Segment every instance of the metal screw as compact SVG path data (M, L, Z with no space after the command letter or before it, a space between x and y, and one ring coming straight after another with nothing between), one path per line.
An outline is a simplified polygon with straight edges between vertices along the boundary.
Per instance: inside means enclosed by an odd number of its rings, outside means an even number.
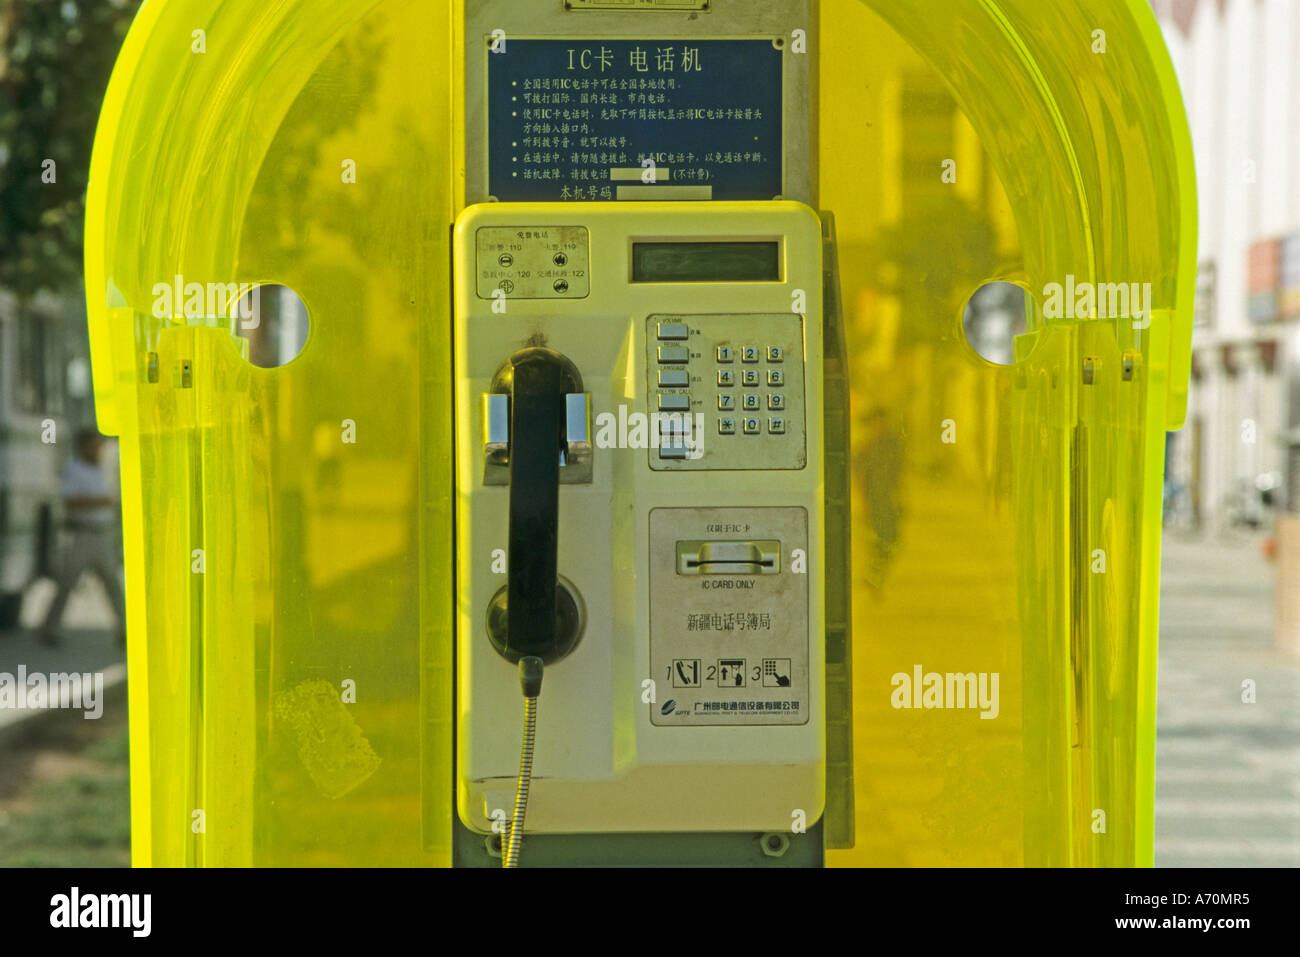
M783 856L789 848L790 841L787 835L779 832L770 832L761 836L759 843L764 855L769 857L778 858Z

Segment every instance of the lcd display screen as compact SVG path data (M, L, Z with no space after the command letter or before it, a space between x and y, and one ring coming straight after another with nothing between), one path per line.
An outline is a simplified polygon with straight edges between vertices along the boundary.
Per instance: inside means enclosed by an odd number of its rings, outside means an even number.
M775 241L729 241L721 242L696 241L692 242L634 242L632 252L632 282L775 282L781 279L779 242Z

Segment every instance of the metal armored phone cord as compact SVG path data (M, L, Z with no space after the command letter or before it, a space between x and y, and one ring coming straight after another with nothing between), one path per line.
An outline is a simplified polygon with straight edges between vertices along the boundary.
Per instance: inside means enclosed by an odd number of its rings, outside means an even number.
M537 702L543 677L543 660L538 656L524 656L519 661L519 672L521 688L524 698L524 724L520 768L517 784L514 808L503 863L503 868L517 868L523 837L525 818L531 779L536 726Z

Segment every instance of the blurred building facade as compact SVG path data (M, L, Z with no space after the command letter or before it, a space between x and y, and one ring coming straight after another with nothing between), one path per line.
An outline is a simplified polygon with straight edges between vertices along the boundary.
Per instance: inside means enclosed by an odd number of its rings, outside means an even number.
M1193 375L1186 427L1170 438L1167 482L1177 489L1194 526L1208 531L1245 526L1271 529L1276 505L1282 595L1289 566L1300 566L1300 457L1290 450L1300 444L1300 181L1295 164L1300 154L1300 4L1290 0L1152 0L1181 84L1194 144L1200 208L1198 290L1193 345ZM1300 635L1300 617L1279 603L1279 629Z

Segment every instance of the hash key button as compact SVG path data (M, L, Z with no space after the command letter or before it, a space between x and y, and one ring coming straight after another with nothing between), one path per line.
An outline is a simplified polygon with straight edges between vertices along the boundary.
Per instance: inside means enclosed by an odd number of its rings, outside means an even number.
M783 416L770 416L768 422L768 431L772 434L784 434L785 430L785 422Z

